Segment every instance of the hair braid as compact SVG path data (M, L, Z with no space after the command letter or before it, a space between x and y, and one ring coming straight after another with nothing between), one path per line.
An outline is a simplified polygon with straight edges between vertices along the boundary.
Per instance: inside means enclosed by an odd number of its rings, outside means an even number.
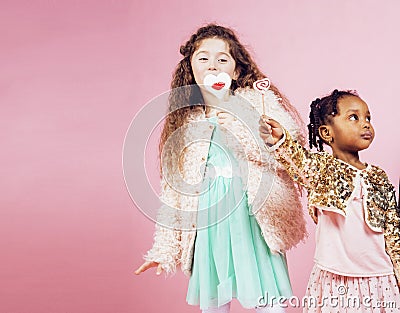
M335 116L338 112L337 108L338 100L344 97L349 96L355 96L359 97L356 91L352 90L342 91L335 89L332 93L322 98L318 98L313 101L310 106L310 112L309 116L310 122L308 125L309 138L309 142L310 148L316 147L318 151L323 151L323 144L326 143L320 136L319 131L320 126L325 125L330 122L331 117Z

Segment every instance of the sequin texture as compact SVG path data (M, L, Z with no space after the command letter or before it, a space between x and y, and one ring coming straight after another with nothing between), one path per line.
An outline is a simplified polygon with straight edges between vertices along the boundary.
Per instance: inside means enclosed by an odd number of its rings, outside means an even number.
M285 140L275 152L275 157L285 168L292 179L305 187L308 193L308 204L309 212L315 223L317 223L317 218L314 206L325 207L331 211L346 216L346 207L354 188L354 180L356 176L357 170L348 164L337 159L325 152L311 152L307 150L291 138L290 134L285 130ZM374 231L383 232L385 237L386 250L392 261L397 281L400 282L400 211L397 205L394 186L390 182L385 172L378 167L372 165L360 173L367 190L365 213L365 223Z

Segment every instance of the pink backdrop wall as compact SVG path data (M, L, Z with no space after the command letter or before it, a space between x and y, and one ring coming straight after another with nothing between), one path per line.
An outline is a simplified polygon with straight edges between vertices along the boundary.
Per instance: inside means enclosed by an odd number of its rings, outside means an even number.
M187 279L180 273L171 278L156 277L152 271L136 277L131 273L141 262L141 257L151 245L154 226L133 204L125 188L121 162L122 148L125 133L133 117L151 99L168 89L172 71L179 59L178 48L198 26L213 21L235 28L243 42L249 46L259 65L293 102L306 120L310 100L337 87L357 89L370 106L377 135L371 148L361 154L362 159L384 167L395 185L400 175L398 135L399 116L398 99L400 63L400 45L398 39L400 3L395 1L291 1L241 1L150 1L1 1L0 6L0 114L1 118L0 233L0 313L67 313L198 312L198 308L185 305ZM295 294L302 297L312 264L314 226L309 222L310 239L287 255ZM148 160L150 177L157 178L156 159L155 155ZM245 312L238 304L234 303L232 312Z

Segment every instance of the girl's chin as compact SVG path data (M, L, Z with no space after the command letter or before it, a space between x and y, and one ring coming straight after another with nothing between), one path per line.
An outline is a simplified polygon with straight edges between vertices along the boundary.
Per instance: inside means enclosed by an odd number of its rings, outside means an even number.
M370 142L362 144L361 146L360 144L358 148L357 151L361 151L369 148L372 142L371 140Z

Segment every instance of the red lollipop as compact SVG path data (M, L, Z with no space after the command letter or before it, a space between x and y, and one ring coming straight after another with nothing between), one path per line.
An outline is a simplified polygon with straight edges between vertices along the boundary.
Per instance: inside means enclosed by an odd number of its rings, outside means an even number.
M256 91L257 90L263 94L267 93L266 92L270 87L270 80L267 78L263 78L265 79L258 80L253 83L253 87Z

